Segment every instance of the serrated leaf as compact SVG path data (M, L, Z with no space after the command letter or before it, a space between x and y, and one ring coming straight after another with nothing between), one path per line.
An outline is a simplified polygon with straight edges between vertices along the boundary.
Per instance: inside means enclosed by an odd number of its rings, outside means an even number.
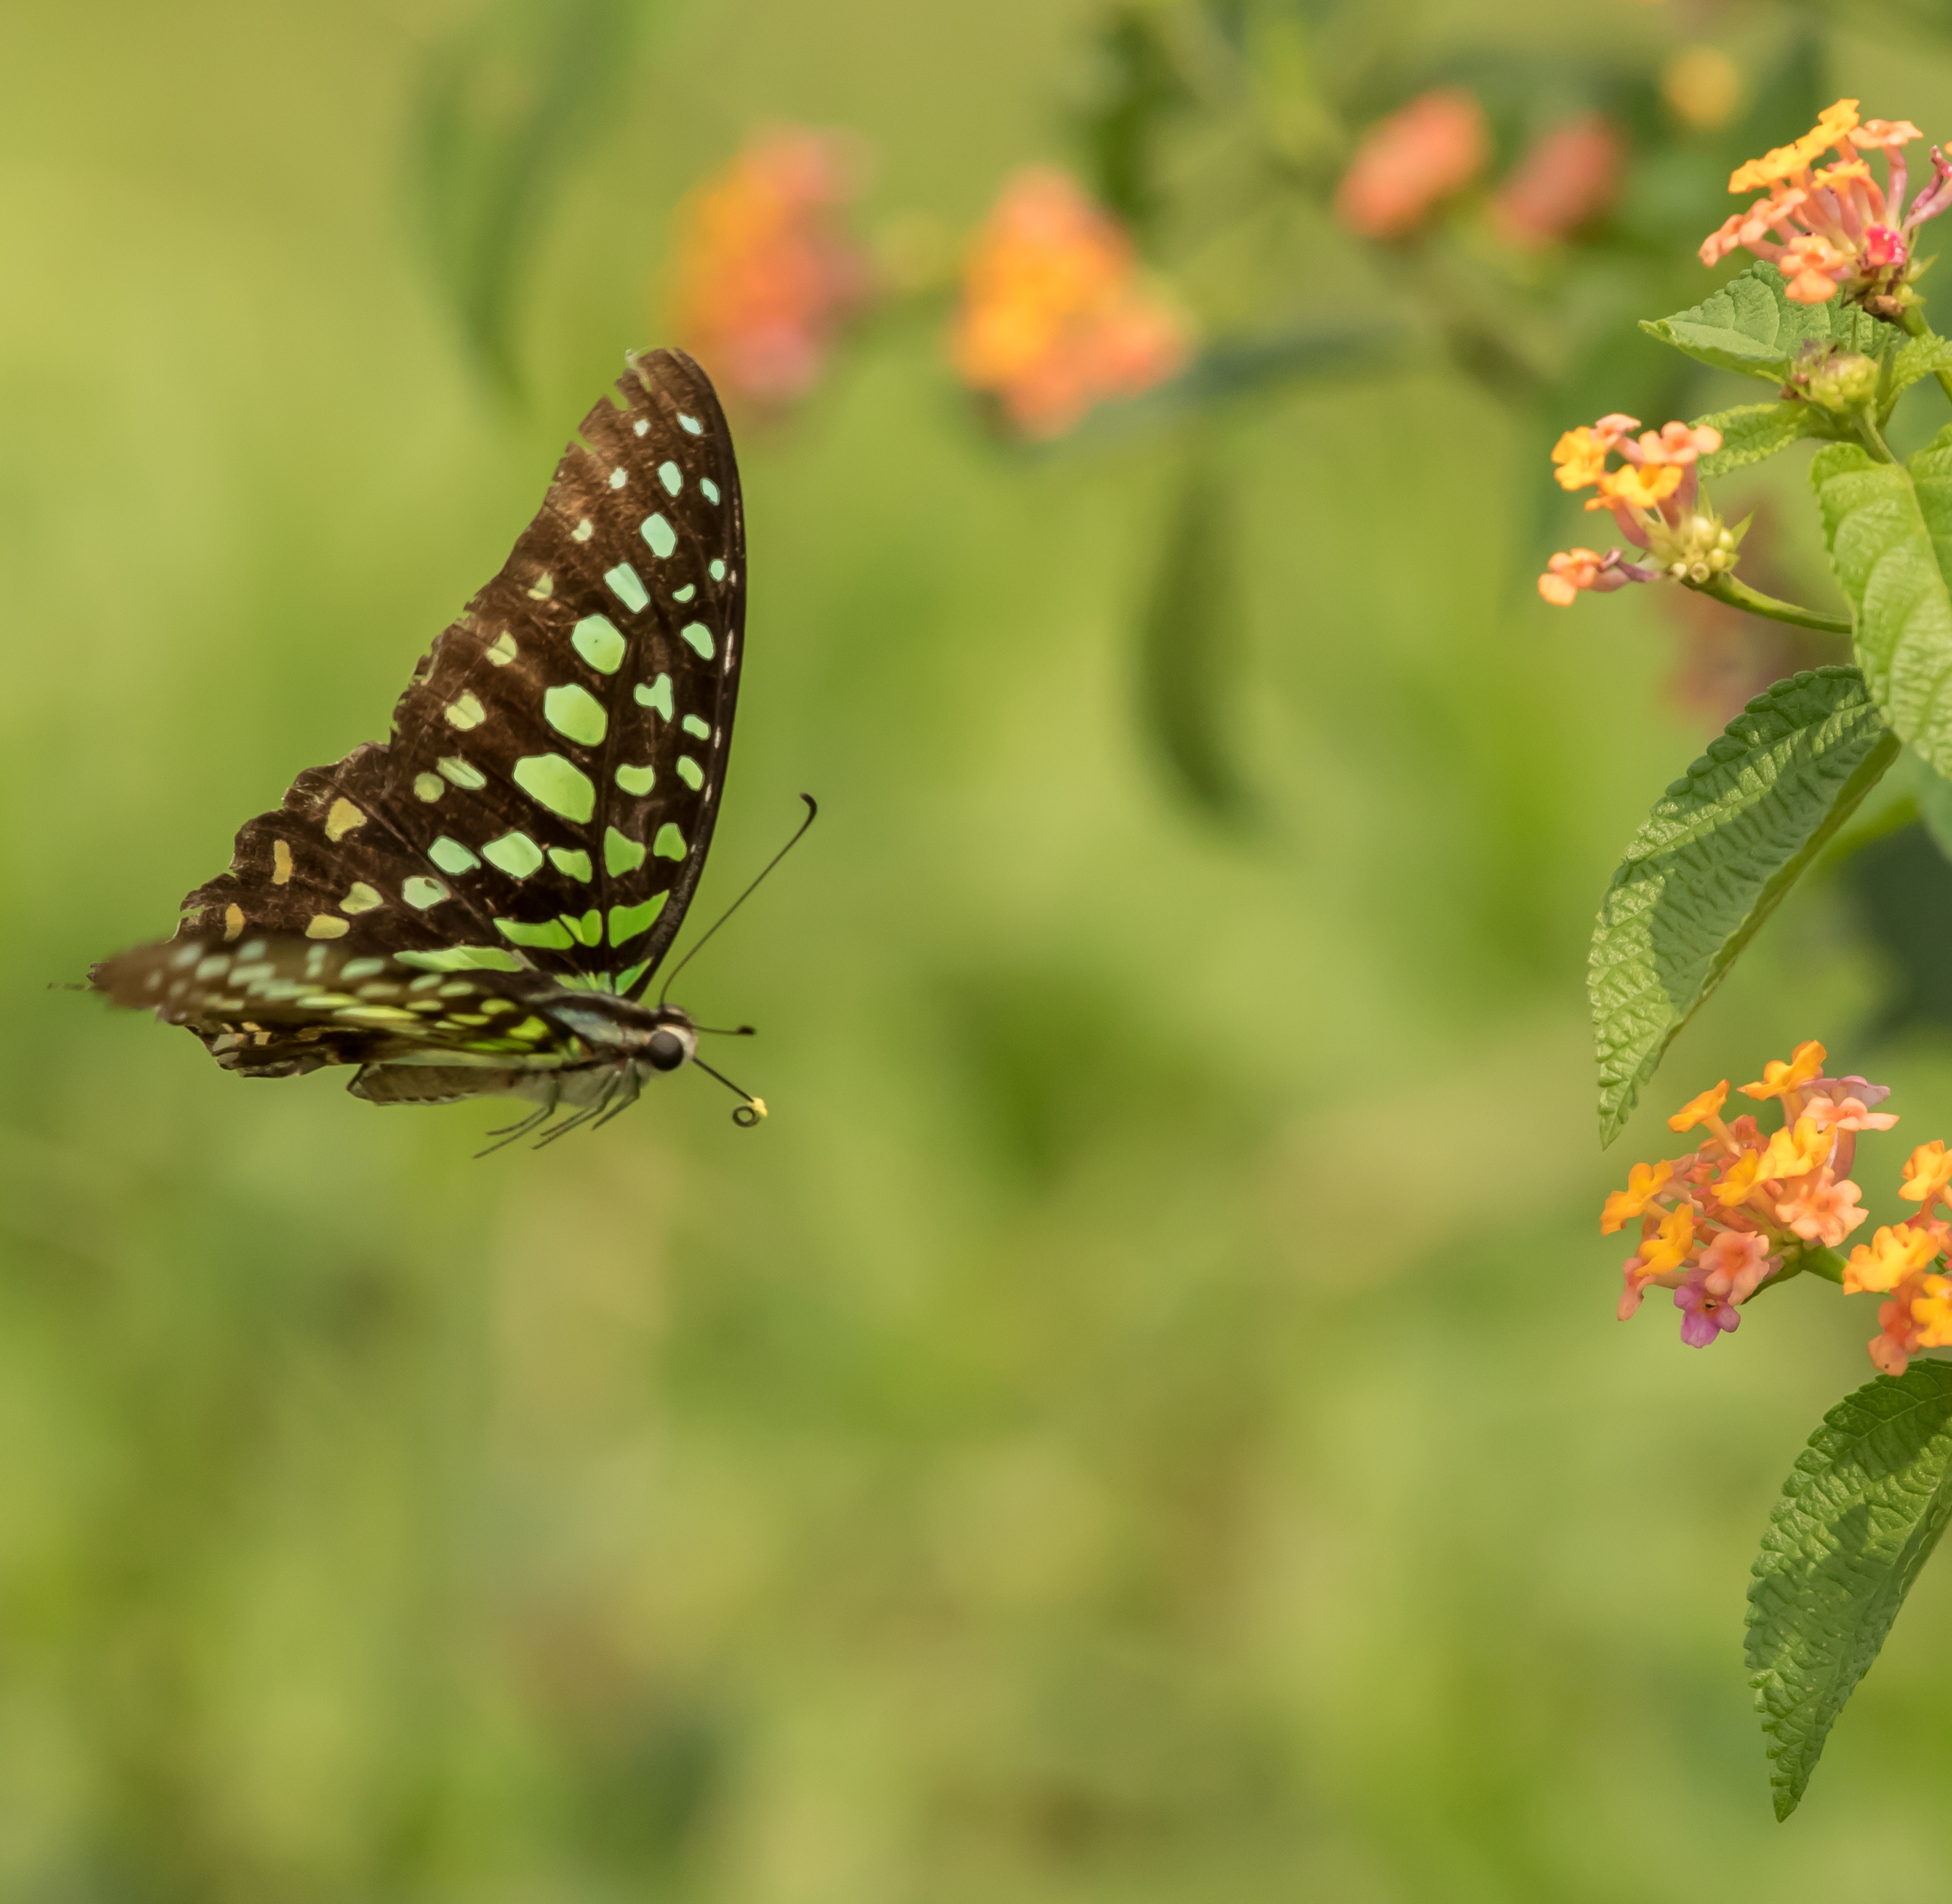
M1885 408L1913 383L1952 369L1952 340L1929 333L1925 336L1908 339L1892 358Z
M1712 427L1721 433L1723 440L1721 449L1699 457L1697 467L1702 478L1710 479L1768 458L1806 437L1828 436L1835 427L1832 418L1822 408L1804 402L1786 400L1772 403L1738 406L1695 419L1694 427Z
M1907 467L1918 498L1919 506L1941 577L1952 574L1952 426L1948 426L1912 458Z
M1810 861L1839 829L1900 751L1853 668L1832 667L1800 674L1753 700L1656 804L1616 870L1600 911L1590 957L1588 987L1594 1018L1602 1144L1616 1135L1668 1046Z
M1952 451L1944 435L1913 460L1925 486L1922 492L1910 468L1873 461L1861 446L1840 443L1825 448L1812 462L1811 476L1822 514L1833 569L1852 607L1857 660L1873 697L1891 726L1939 772L1952 772L1952 602L1941 566L1941 553L1952 555ZM1944 548L1938 548L1925 513L1927 496Z
M1777 1818L1786 1818L1800 1801L1834 1721L1878 1651L1904 1598L1952 1515L1952 1365L1920 1361L1898 1378L1882 1377L1845 1399L1828 1414L1790 1474L1763 1536L1749 1594L1747 1654L1769 1746Z
M1760 261L1697 306L1664 319L1642 321L1641 329L1701 361L1779 384L1786 380L1797 353L1807 342L1829 342L1882 361L1903 342L1904 333L1840 299L1810 306L1790 301L1783 279L1773 265Z

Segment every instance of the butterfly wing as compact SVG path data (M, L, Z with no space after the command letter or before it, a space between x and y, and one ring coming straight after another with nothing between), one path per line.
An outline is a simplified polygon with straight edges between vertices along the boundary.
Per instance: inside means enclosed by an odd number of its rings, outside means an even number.
M280 805L240 830L230 870L188 895L179 937L240 940L249 933L294 933L370 955L405 953L427 965L530 970L568 983L634 995L643 989L675 935L704 865L728 757L743 646L745 586L743 505L730 434L709 379L683 353L662 350L633 358L615 402L599 402L559 462L543 505L502 570L433 644L396 708L392 738L299 775Z
M355 1064L477 1074L463 1090L442 1091L448 1097L498 1088L487 1073L528 1074L590 1062L602 1027L590 1018L607 1003L564 988L538 972L430 971L339 941L258 933L237 943L193 935L126 952L95 968L94 983L120 1005L153 1008L161 1020L192 1029L224 1067L252 1077L291 1077L330 1065Z

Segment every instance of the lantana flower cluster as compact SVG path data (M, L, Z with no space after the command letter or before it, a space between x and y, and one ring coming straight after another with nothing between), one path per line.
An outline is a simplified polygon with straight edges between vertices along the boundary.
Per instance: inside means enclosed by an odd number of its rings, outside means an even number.
M1767 195L1729 217L1699 248L1702 262L1712 267L1739 247L1775 264L1787 281L1786 295L1797 303L1818 305L1841 295L1878 316L1894 321L1916 298L1910 285L1919 269L1915 252L1917 227L1952 206L1952 164L1936 145L1931 149L1933 174L1906 209L1904 202L1909 181L1905 147L1924 136L1910 121L1860 120L1856 99L1840 99L1821 113L1816 127L1794 142L1741 166L1730 177L1731 193L1766 189ZM1883 152L1886 179L1881 189L1865 155Z
M1625 1265L1620 1318L1634 1314L1650 1285L1669 1287L1683 1315L1683 1341L1702 1347L1739 1324L1738 1306L1782 1265L1785 1251L1813 1246L1834 1249L1866 1219L1858 1186L1849 1178L1858 1131L1891 1127L1897 1118L1876 1110L1889 1092L1857 1076L1834 1080L1821 1076L1827 1052L1819 1042L1800 1044L1789 1061L1770 1061L1762 1079L1741 1087L1748 1098L1781 1104L1782 1127L1766 1135L1752 1113L1725 1122L1721 1113L1730 1090L1727 1080L1699 1095L1667 1121L1677 1134L1706 1127L1706 1137L1689 1156L1631 1166L1626 1188L1608 1196L1601 1215L1602 1233L1614 1233L1638 1218L1640 1243Z
M1781 1105L1781 1127L1766 1133L1750 1112L1725 1121L1728 1080L1700 1094L1667 1121L1675 1133L1705 1130L1697 1149L1679 1158L1632 1165L1626 1187L1606 1199L1601 1232L1610 1235L1638 1221L1638 1245L1625 1262L1619 1317L1631 1317L1652 1286L1672 1290L1684 1343L1702 1348L1739 1325L1739 1307L1794 1258L1838 1249L1869 1219L1852 1172L1859 1133L1892 1129L1898 1118L1879 1109L1890 1092L1860 1076L1825 1077L1825 1047L1814 1040L1800 1044L1789 1061L1770 1061L1761 1080L1740 1087L1747 1098ZM1840 1271L1843 1290L1886 1295L1868 1352L1878 1368L1894 1376L1920 1349L1952 1345L1952 1280L1940 1268L1952 1240L1952 1222L1938 1206L1952 1208L1952 1152L1937 1140L1915 1148L1904 1168L1898 1197L1920 1206L1917 1215L1875 1230L1870 1243L1855 1245Z
M996 397L1006 422L1025 436L1044 439L1063 434L1102 399L1137 395L1174 376L1186 363L1192 341L1187 322L1145 279L1128 234L1062 171L1033 167L1012 180L972 242L965 270L962 300L950 342L956 369L971 388Z
M1581 591L1607 592L1631 583L1669 580L1703 584L1735 566L1743 529L1727 527L1700 494L1697 459L1722 447L1722 436L1711 426L1692 427L1678 420L1634 436L1640 420L1615 412L1563 434L1552 452L1557 483L1568 492L1596 486L1586 509L1610 511L1622 534L1647 558L1633 561L1617 546L1604 554L1583 547L1554 554L1537 584L1541 597L1556 605L1570 606ZM1618 454L1619 466L1608 467L1608 457Z
M867 251L846 231L843 214L856 192L855 168L842 140L823 133L789 130L762 135L691 197L680 213L673 317L677 333L729 392L759 408L777 410L806 394L818 380L841 327L868 302L874 286Z

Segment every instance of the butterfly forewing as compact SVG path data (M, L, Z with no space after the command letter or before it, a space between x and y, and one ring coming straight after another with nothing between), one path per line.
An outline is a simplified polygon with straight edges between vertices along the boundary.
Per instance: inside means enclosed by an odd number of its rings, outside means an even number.
M180 936L236 940L253 931L297 934L360 952L400 952L428 966L500 965L624 991L640 990L674 935L703 866L727 758L743 646L745 581L742 503L729 432L709 381L688 357L661 351L633 360L613 402L599 403L558 464L546 500L501 571L433 645L396 708L392 739L299 776L281 805L239 830L231 871L189 895Z

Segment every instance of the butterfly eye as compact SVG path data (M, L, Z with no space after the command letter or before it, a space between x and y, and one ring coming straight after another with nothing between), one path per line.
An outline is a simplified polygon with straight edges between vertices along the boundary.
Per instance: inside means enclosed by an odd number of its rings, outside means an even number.
M644 1049L645 1061L658 1071L668 1071L676 1068L684 1062L687 1054L684 1043L674 1031L662 1028L652 1032Z

